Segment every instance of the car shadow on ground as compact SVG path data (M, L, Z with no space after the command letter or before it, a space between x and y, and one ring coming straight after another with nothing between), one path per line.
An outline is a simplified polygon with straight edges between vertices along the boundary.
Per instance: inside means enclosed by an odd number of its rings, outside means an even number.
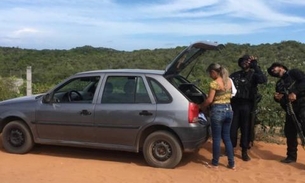
M48 156L61 157L79 159L87 159L94 160L107 161L123 163L130 164L130 163L135 164L139 166L144 166L149 167L144 158L143 154L141 152L137 153L133 152L117 151L113 150L97 149L86 148L76 147L58 146L54 145L47 145L35 144L34 148L27 154L31 154L43 156ZM185 165L191 162L198 161L196 162L201 163L208 160L204 157L203 157L198 153L184 153L181 162L177 166L177 168ZM8 153L4 149L0 139L0 150L4 153Z
M128 164L132 163L136 164L140 166L148 166L146 163L142 153L127 152L123 151L118 151L99 149L84 148L74 147L59 146L51 145L44 145L36 144L33 148L28 154L34 154L44 156L48 156L63 157L67 158L84 159L88 159L106 161L110 161L124 163L128 163ZM2 142L0 140L0 149L3 153L7 153L4 149L2 145Z
M71 158L84 159L91 159L105 161L110 161L124 163L132 163L136 164L140 166L147 166L145 162L145 160L142 154L143 153L138 153L119 151L108 150L96 149L85 148L71 147L54 146L48 145L38 145L29 153L36 154L40 154L51 156L55 156Z

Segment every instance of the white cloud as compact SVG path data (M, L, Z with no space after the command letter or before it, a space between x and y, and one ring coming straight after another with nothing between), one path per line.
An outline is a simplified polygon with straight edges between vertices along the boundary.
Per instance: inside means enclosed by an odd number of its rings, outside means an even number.
M32 28L24 28L17 30L12 33L12 35L17 36L19 36L31 34L38 33L39 31Z
M46 48L44 43L48 42L48 47L62 45L69 47L96 44L97 40L101 43L107 43L118 44L122 40L126 40L126 42L145 41L149 42L161 36L163 40L156 40L156 44L162 42L166 45L179 37L197 37L218 36L247 35L271 31L275 29L294 27L296 28L292 30L304 30L305 17L304 14L287 11L290 8L299 8L305 5L304 1L290 0L279 0L275 1L259 0L245 1L247 0L190 0L186 2L185 0L149 1L134 0L130 2L122 1L123 4L116 4L120 1L103 0L55 0L51 1L45 0L34 0L30 2L26 0L1 0L0 5L0 24L3 25L0 30L1 37L25 39L22 42L24 46L34 44L24 38L34 38L38 36L41 41L34 47L41 48ZM0 38L0 46L8 44L8 42Z
M296 5L305 5L305 1L303 0L278 0L279 2L284 3Z

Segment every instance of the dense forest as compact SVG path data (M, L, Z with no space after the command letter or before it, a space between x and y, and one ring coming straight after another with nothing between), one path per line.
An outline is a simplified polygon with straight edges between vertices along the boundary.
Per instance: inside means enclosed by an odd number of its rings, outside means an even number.
M21 93L17 94L10 91L12 78L21 78L26 79L26 70L27 66L32 66L33 93L41 93L46 91L67 77L77 72L90 70L105 69L130 68L147 69L159 69L164 70L167 65L188 45L169 49L157 49L151 50L145 49L128 52L115 50L110 48L96 48L89 46L78 47L68 50L39 50L4 47L0 47L0 75L2 79L0 81L0 100L25 95L26 91L25 86L21 89ZM280 43L255 45L245 44L235 44L229 43L225 44L225 48L218 52L213 51L205 53L204 59L198 63L194 69L190 79L195 80L200 80L199 87L204 91L208 91L208 85L209 77L205 71L207 66L213 62L219 63L227 67L230 73L240 69L237 63L238 58L244 54L248 54L256 56L260 67L267 75L266 69L274 62L279 62L290 68L298 68L304 70L305 60L305 44L294 41L284 41ZM263 98L259 105L258 121L267 126L282 126L284 117L282 109L273 101L274 85L277 79L268 76L268 83L259 88Z

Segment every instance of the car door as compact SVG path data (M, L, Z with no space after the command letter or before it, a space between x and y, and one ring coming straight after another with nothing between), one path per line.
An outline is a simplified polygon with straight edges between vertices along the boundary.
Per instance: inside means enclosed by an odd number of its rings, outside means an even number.
M95 94L98 92L95 91L100 79L100 76L80 76L82 77L73 78L67 81L52 92L52 98L51 102L45 103L42 102L36 109L36 121L35 121L39 138L49 140L56 140L60 142L70 141L79 142L94 142L95 138L94 133L94 108L95 104L94 101Z
M144 76L140 75L136 75L108 74L104 79L104 87L101 97L101 103L97 104L95 110L95 116L94 120L98 127L98 132L96 133L97 137L96 141L110 146L124 149L135 148L135 143L140 129L145 125L154 121L156 113L156 105L151 98L151 94Z

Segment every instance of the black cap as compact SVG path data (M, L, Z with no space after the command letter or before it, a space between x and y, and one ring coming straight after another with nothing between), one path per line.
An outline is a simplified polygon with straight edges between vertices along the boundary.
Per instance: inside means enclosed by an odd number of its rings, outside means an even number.
M282 64L277 62L273 63L267 70L268 74L274 77L279 77L272 72L272 71L274 67L281 67L287 71L288 71L288 68Z
M246 54L241 57L243 60L247 60L251 58L250 55Z
M244 55L238 59L238 64L241 68L241 63L246 60L250 59L250 56L247 54Z

